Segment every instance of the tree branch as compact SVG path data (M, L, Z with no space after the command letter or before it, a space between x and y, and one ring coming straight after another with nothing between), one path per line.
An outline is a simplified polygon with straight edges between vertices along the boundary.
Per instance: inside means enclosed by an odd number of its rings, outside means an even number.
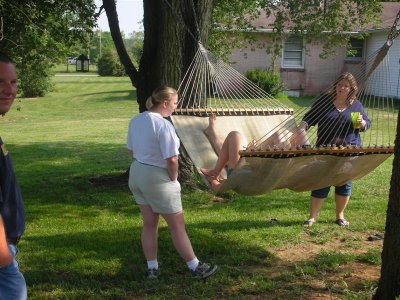
M111 35L113 40L120 60L125 69L126 72L132 82L133 86L137 87L138 77L138 71L134 66L129 56L123 41L120 30L118 16L116 8L115 0L103 0L103 6L106 12L110 29Z

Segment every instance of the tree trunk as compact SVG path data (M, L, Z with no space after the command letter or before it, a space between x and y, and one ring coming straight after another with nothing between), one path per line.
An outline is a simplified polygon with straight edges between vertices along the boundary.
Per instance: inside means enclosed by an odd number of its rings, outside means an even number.
M210 28L212 16L212 9L214 4L214 0L193 0L194 7L186 2L191 3L192 0L183 1L181 5L181 9L183 13L182 20L187 28L184 42L185 46L183 54L183 74L187 70L195 55L198 49L198 43L201 42L203 46L207 47L208 39L208 35Z
M120 59L132 83L136 87L140 113L146 110L145 105L146 100L154 89L161 85L168 85L177 88L198 47L197 42L201 40L206 47L211 21L212 10L215 0L163 0L143 1L144 15L144 37L143 54L140 61L138 72L131 61L124 45L119 26L118 17L116 10L115 0L103 0L103 6L106 11L112 37Z
M382 257L381 275L376 293L373 297L373 299L385 299L383 300L396 299L400 294L400 110L399 110L397 127L397 131L395 143L395 149L389 197L386 219L385 233L383 246Z
M168 85L176 89L180 81L182 65L183 41L184 32L183 25L179 20L175 14L180 12L173 11L167 4L165 0L154 0L152 1L143 1L144 5L144 37L143 54L141 58L139 70L139 80L137 88L137 92L140 111L144 111L146 99L150 96L152 91L160 85ZM176 7L180 0L168 0L172 7Z
M139 106L139 112L146 111L145 102L154 89L162 85L167 85L177 89L182 78L193 58L198 48L198 40L206 46L211 22L211 16L214 0L161 0L143 1L144 15L144 37L143 54L140 61L139 72L135 69L124 46L119 27L118 17L115 5L115 0L103 0L103 5L106 11L113 40L116 47L120 60L137 91L137 99ZM180 173L180 180L187 183L193 174L193 164L183 148L181 148Z
M123 41L120 31L118 16L116 8L115 0L103 0L103 6L106 12L110 29L110 32L118 54L120 60L125 69L126 73L129 77L131 81L133 86L137 87L137 81L138 73L131 60L129 56Z

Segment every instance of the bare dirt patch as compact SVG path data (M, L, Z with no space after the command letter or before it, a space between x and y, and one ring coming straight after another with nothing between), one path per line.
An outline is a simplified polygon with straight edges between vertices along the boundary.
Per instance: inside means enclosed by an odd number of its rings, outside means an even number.
M289 280L279 281L279 288L268 294L265 299L306 299L310 300L317 299L342 299L348 294L356 294L365 300L371 296L380 276L380 265L368 263L358 259L354 259L347 263L339 265L331 270L319 270L316 274L302 273L302 266L312 263L317 256L323 251L336 251L340 253L351 253L352 255L359 256L365 254L372 248L381 253L383 241L367 241L366 237L360 233L352 233L356 239L358 234L357 246L349 248L348 243L342 240L332 241L322 244L315 243L311 239L303 241L299 244L289 247L273 249L273 252L278 258L272 266L259 271L266 273L268 278L278 278L284 274L289 274Z

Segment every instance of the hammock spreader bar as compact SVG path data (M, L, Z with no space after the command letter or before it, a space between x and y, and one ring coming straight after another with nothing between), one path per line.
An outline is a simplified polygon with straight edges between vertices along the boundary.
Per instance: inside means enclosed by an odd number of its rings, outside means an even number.
M366 53L366 59L359 64L353 66L352 72L358 83L357 100L361 102L371 122L371 128L365 132L360 133L363 147L348 147L344 145L317 147L317 128L311 127L307 132L307 144L295 144L287 143L293 135L298 125L309 108L305 107L293 110L266 93L233 68L214 56L200 44L196 55L179 87L180 100L175 114L171 117L179 136L196 167L212 168L218 159L203 131L208 125L208 115L217 114L217 134L223 141L230 131L237 130L244 135L244 146L251 140L256 139L260 148L239 151L241 158L230 176L222 184L221 191L232 189L241 193L250 195L268 193L274 189L287 188L297 191L313 190L331 185L341 185L348 181L361 178L377 167L393 153L394 132L396 128L397 118L393 98L386 93L390 90L390 57L392 41L399 34L397 18L385 44L374 52ZM314 100L325 99L319 108L322 114L328 108L335 83ZM273 138L277 132L282 140L272 144L268 143L268 139ZM325 124L335 133L339 135L337 123ZM222 177L227 177L223 171Z

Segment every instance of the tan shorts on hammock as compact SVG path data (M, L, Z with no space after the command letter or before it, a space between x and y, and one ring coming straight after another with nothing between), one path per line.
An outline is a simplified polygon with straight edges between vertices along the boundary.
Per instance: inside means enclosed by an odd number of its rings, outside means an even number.
M177 180L171 181L168 175L167 169L144 164L135 161L131 164L129 178L129 187L137 204L142 205L150 205L153 211L153 212L161 214L170 214L182 211L181 194L181 188L180 184Z

